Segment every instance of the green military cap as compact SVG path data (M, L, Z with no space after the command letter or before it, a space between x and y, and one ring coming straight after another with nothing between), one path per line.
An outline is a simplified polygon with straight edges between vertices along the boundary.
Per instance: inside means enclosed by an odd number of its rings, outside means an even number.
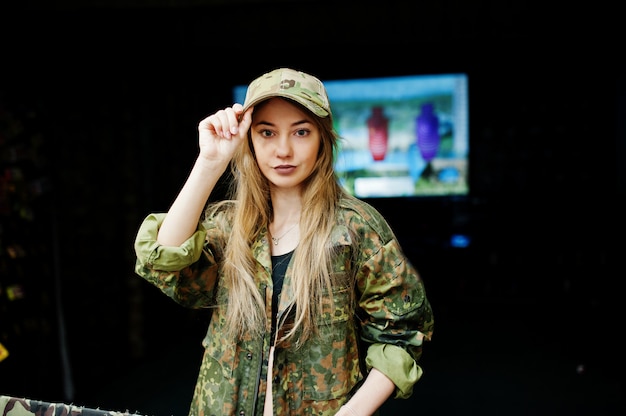
M279 68L265 74L252 81L248 87L244 103L244 111L262 101L272 97L283 97L296 101L304 106L317 116L322 117L326 117L331 114L330 105L324 85L318 78L300 71L287 68Z

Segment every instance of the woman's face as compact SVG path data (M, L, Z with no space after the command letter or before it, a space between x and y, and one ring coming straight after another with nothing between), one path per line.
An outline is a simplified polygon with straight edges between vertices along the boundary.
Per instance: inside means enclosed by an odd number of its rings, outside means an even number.
M260 170L273 186L280 188L298 188L314 169L320 145L320 133L310 114L291 102L280 98L271 98L266 102L254 109L252 124L250 128L252 143Z

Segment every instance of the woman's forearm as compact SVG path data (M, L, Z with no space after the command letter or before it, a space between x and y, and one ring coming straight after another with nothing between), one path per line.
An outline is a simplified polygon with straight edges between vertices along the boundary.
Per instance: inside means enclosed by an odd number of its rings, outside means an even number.
M196 231L199 219L209 197L217 182L225 170L225 166L216 165L198 157L183 187L175 200L171 206L159 230L157 239L160 244L167 246L179 246L184 242Z
M395 389L394 383L386 376L381 372L372 368L364 383L354 395L340 410L337 414L339 416L366 416L371 415L382 406L387 399L392 395Z

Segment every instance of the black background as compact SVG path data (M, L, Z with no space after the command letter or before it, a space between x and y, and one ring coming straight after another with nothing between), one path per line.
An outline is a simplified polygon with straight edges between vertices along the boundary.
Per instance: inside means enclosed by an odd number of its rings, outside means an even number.
M455 199L370 200L387 217L407 253L423 275L436 315L435 339L426 346L422 364L425 374L408 401L390 401L382 411L436 415L574 415L611 415L625 412L621 328L624 273L616 262L623 251L625 170L624 81L618 11L599 2L579 7L551 2L409 2L251 1L168 2L27 2L4 5L0 15L0 105L4 180L3 197L11 207L2 214L2 288L17 283L25 287L24 298L10 302L2 292L1 341L11 353L0 365L0 394L161 416L186 414L202 352L200 344L208 316L183 309L133 274L133 240L139 223L148 212L165 211L180 188L196 156L196 123L205 116L231 103L232 86L242 84L275 67L291 66L327 79L458 72L468 73L470 90L470 197ZM455 232L470 235L472 243L464 250L448 244ZM11 179L5 170L17 166L27 175L23 180ZM17 243L25 252L14 260L5 248Z

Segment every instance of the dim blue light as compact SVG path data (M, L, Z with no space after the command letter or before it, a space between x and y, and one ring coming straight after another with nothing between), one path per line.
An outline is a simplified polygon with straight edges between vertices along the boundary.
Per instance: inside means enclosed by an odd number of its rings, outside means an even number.
M450 243L452 247L459 248L465 248L469 246L470 244L470 240L469 236L464 235L460 234L455 234L451 236Z

